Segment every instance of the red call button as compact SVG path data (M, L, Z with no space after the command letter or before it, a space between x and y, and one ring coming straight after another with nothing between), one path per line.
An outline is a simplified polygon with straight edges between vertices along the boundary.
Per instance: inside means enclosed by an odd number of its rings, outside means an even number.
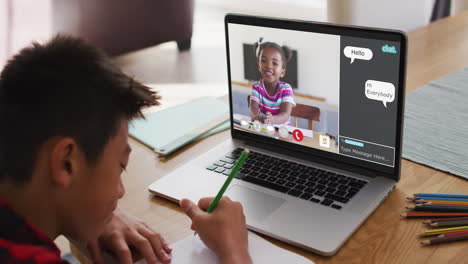
M297 141L302 141L304 137L302 131L298 129L294 129L296 130L293 130L292 134L293 138Z

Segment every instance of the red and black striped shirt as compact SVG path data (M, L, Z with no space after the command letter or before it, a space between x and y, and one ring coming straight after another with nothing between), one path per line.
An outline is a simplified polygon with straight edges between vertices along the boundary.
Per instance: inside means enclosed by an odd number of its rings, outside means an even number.
M61 259L59 250L52 240L26 220L20 216L10 207L6 201L0 199L0 263L10 264L11 263L52 264L58 263L62 264L67 262Z

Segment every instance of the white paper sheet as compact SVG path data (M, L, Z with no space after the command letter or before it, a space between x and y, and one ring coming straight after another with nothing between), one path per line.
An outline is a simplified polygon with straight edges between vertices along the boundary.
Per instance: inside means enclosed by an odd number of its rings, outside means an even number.
M275 245L255 234L250 231L248 236L249 242L249 251L254 264L276 264L292 263L299 264L313 264L313 262L295 253L290 252ZM172 251L171 255L172 259L171 263L176 264L186 263L199 264L214 264L219 263L216 255L209 249L205 246L198 236L189 236L171 245ZM135 264L146 264L145 259L135 262Z

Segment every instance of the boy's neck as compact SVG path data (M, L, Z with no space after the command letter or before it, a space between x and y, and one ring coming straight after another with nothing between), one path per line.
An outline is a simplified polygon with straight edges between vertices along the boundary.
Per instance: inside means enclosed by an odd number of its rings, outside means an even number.
M15 184L8 181L2 181L0 184L0 198L6 201L15 212L17 214L25 219L35 227L45 234L49 239L54 240L59 234L54 211L50 200L47 199L48 195L39 191L32 181L21 185Z

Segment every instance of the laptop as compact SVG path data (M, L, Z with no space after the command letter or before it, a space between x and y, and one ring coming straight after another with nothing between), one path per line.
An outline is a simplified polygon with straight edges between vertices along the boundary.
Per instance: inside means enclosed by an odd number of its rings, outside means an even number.
M215 196L243 150L249 148L250 154L224 195L242 203L249 229L322 255L332 256L393 190L400 177L407 39L404 33L398 31L241 15L229 14L225 18L225 28L231 126L231 137L150 185L149 192L175 202L187 198L197 201L202 197Z

